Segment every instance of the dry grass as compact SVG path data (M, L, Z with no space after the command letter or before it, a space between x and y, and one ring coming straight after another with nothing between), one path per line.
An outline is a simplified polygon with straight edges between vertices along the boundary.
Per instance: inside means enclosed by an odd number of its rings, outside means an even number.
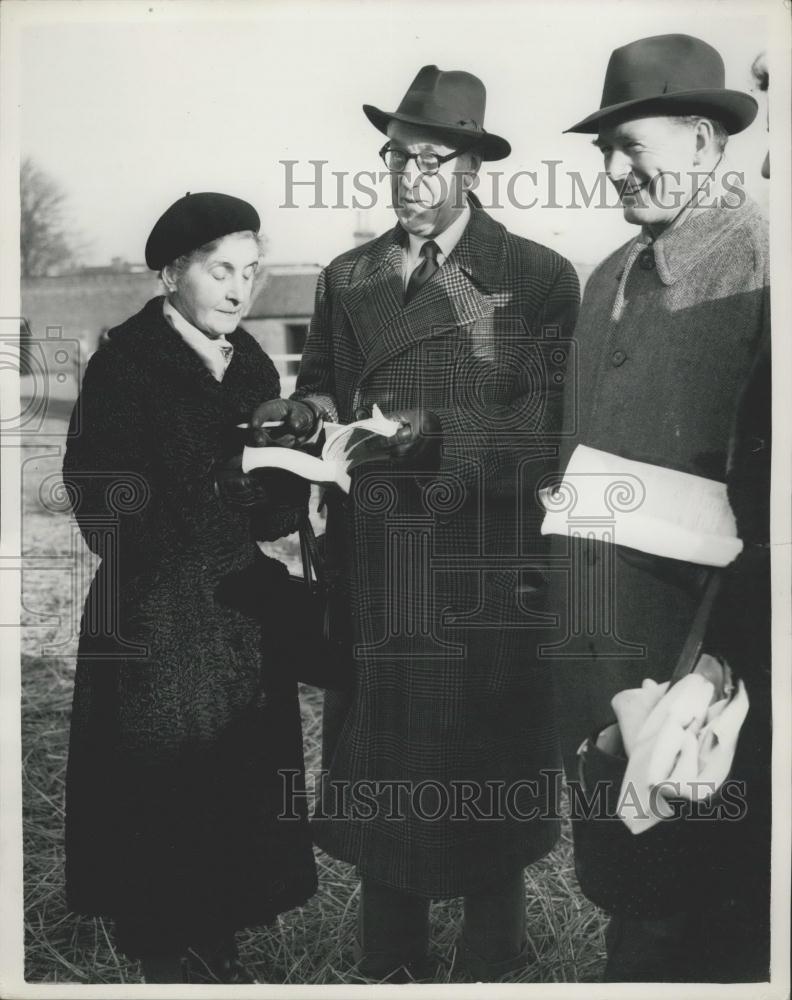
M27 459L54 446L44 459L26 461L23 483L25 553L29 561L61 557L66 560L27 573L23 584L27 626L23 640L23 727L26 978L33 983L140 983L140 969L115 951L111 930L102 920L82 919L66 913L63 880L63 795L74 658L74 625L89 576L71 572L77 564L89 573L93 564L83 551L72 548L72 529L67 516L47 509L39 494L39 484L59 466L64 427L62 419L51 421L29 448ZM272 929L246 932L239 937L243 959L262 982L298 984L358 983L352 952L358 889L353 869L317 851L320 890L305 908L285 914ZM567 827L559 846L548 858L526 870L528 930L539 960L513 981L560 982L597 980L603 958L603 921L597 910L580 895L574 877ZM436 903L432 908L433 949L442 962L439 982L449 982L461 913L458 900ZM307 768L318 769L321 726L321 699L318 692L304 688L302 698Z

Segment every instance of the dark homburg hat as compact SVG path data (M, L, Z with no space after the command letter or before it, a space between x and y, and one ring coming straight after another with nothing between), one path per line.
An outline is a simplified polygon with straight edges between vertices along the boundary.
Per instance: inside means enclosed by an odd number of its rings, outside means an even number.
M395 112L386 112L367 104L363 105L363 111L374 126L385 135L391 121L398 121L430 129L453 144L460 145L464 141L466 149L474 151L485 160L491 161L503 159L511 153L511 146L505 139L485 131L483 126L486 100L486 90L482 81L473 75L462 71L441 71L434 64L422 67Z
M238 198L220 193L206 192L193 194L189 193L173 203L156 222L146 243L145 254L146 263L150 269L158 271L182 255L187 254L210 242L235 232L251 231L258 233L261 220L252 205Z
M726 89L724 63L716 49L698 38L681 34L668 34L641 39L614 50L608 62L600 109L569 128L566 132L597 133L601 125L611 125L634 118L656 115L699 115L712 118L720 122L729 134L739 133L754 121L758 106L754 98L747 93Z

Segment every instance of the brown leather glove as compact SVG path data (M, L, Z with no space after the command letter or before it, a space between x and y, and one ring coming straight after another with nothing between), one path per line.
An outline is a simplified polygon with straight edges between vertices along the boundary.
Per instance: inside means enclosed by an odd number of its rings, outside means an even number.
M286 399L274 399L260 404L253 413L250 422L250 433L253 444L257 446L275 445L288 448L297 447L307 442L321 426L324 415L320 408L310 400L305 401ZM271 421L282 421L279 427L263 427L262 424Z
M433 411L415 408L386 414L389 419L402 423L400 429L390 438L371 438L368 446L375 450L384 450L393 462L415 471L435 472L439 469L442 458L442 427L440 419Z

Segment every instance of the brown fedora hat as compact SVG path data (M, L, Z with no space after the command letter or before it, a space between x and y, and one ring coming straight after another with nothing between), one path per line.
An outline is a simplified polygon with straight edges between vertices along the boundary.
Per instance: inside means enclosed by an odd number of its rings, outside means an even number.
M440 71L436 65L428 65L421 68L395 112L386 112L365 103L363 110L369 120L378 130L386 134L391 121L398 121L431 129L455 143L463 139L466 149L473 150L485 160L491 161L503 159L511 153L511 146L505 139L485 131L483 125L486 100L486 90L482 81L473 75L463 71Z
M564 131L583 133L596 133L602 125L644 116L697 114L718 120L730 135L746 129L755 118L759 106L750 94L725 88L725 72L723 60L717 50L699 38L681 34L667 34L640 39L614 50L608 62L600 109Z

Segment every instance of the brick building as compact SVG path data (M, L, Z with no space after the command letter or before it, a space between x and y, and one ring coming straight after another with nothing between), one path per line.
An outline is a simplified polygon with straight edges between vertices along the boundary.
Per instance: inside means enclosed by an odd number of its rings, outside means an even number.
M75 399L82 369L97 347L102 334L139 310L149 299L163 291L157 275L141 266L128 265L122 270L115 261L111 267L85 268L79 273L22 280L21 292L23 339L28 340L28 373L23 381L23 392L30 392L33 379L48 387L45 391L56 398ZM243 324L275 361L284 379L284 393L293 383L312 312L319 265L273 265L265 266L263 280L255 292Z

